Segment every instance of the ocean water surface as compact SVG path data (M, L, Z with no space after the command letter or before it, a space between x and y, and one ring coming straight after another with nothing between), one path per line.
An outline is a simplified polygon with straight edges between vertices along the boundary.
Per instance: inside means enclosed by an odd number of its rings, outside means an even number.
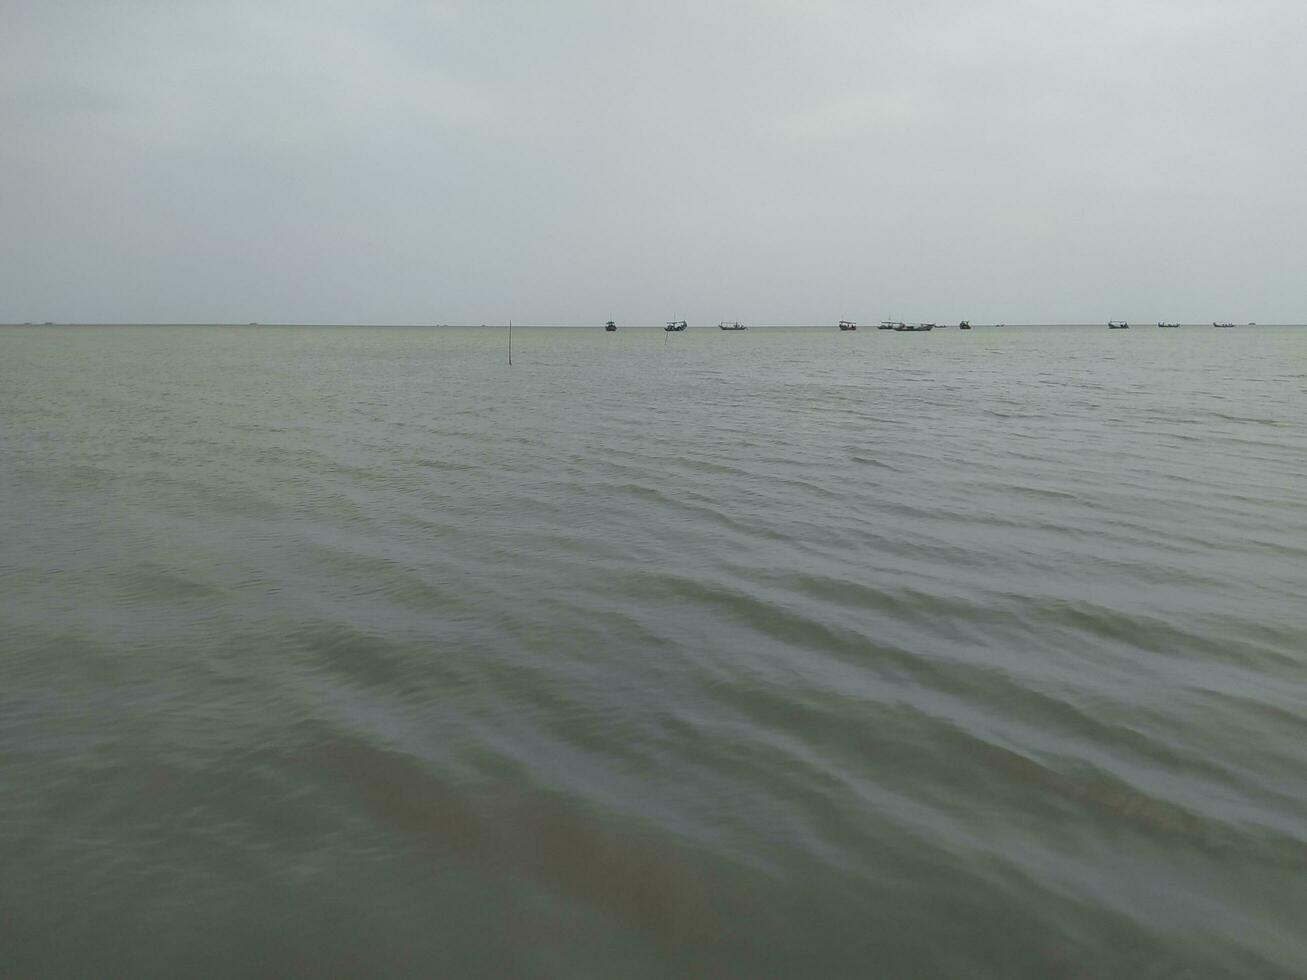
M514 329L511 368L503 328L117 327L0 328L0 976L331 976L1093 978L1300 977L1307 967L1307 328L983 328L914 334L816 329L694 330Z

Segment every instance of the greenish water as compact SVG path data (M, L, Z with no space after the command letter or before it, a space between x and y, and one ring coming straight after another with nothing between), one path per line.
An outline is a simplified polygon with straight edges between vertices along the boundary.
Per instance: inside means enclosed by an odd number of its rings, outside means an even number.
M1307 966L1307 329L1008 328L901 335L881 332L516 330L510 370L502 330L390 328L0 328L0 976L1053 977L1298 977Z

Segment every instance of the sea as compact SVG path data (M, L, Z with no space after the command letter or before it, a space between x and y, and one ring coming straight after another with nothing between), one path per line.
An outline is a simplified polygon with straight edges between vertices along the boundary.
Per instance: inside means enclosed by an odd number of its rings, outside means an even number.
M1113 978L1302 977L1307 975L1307 327L991 327L909 334L819 327L737 331L518 327L503 327L118 326L0 327L0 977Z

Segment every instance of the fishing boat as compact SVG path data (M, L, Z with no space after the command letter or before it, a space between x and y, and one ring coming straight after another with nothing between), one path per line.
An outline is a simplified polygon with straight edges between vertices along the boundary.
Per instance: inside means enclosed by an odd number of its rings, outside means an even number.
M1223 323L1213 322L1213 327L1218 328L1234 328L1235 324L1231 322L1227 322Z
M614 321L610 320L605 323L604 328L606 332L616 332L617 327Z
M927 332L934 329L935 324L927 323L918 323L914 324L902 323L898 323L891 328L897 332Z
M967 319L958 323L958 328L961 330L971 330L972 328L970 323Z
M882 321L878 327L881 330L896 330L907 326L901 321L894 321L891 319L887 319Z
M669 321L665 327L665 332L684 332L687 328L687 322L683 320L678 321Z
M857 326L856 322L844 320L840 320L838 326L840 331L857 331Z
M1129 329L1129 325L1128 322L1122 321L1109 321L1108 325L1110 329Z
M1160 328L1177 328L1181 325L1177 322L1173 322L1169 323L1165 322L1158 322L1157 325Z
M747 327L737 321L729 324L725 321L721 321L719 324L719 329L723 331L740 331L747 330Z

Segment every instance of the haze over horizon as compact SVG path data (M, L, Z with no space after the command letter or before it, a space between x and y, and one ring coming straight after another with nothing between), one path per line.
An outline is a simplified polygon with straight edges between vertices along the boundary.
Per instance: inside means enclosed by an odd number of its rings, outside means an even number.
M674 316L765 323L833 322L838 317L1069 323L1107 319L1302 322L1307 194L1300 172L1307 136L1299 111L1307 91L1302 7L1286 0L890 2L862 5L836 0L687 3L354 2L119 3L6 1L0 38L0 322L150 322L557 323L657 323Z

